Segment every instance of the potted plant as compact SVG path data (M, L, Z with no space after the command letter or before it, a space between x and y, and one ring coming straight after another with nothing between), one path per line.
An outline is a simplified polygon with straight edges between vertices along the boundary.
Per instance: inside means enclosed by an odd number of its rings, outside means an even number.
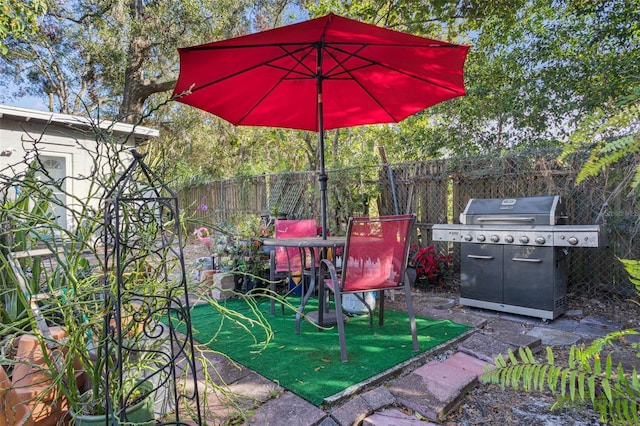
M267 279L269 264L269 259L263 249L261 240L258 238L252 238L247 244L243 244L241 248L241 252L238 265L240 272L244 274L243 283L243 291L248 292L261 285L260 281Z
M59 300L69 307L59 306L55 309L63 312L67 337L62 346L62 352L66 354L63 368L59 373L59 385L68 402L71 415L76 424L104 424L108 412L112 418L118 416L130 422L150 424L154 421L154 383L149 380L157 371L167 336L152 330L162 326L153 320L151 313L156 307L148 305L138 305L130 301L120 308L124 314L119 317L108 313L113 311L100 293L94 290L100 288L100 274L83 279L77 288L77 295L71 295L67 301ZM161 290L153 281L132 275L126 279L138 281L140 288ZM118 352L118 340L126 350Z
M36 255L14 260L6 254L2 256L4 285L10 281L30 288L26 291L17 291L14 305L23 307L20 313L12 316L11 322L3 322L0 328L0 338L8 342L15 341L18 350L28 337L31 347L24 352L28 355L2 359L3 368L12 376L11 383L21 387L28 385L32 388L33 401L23 401L32 411L42 404L59 407L58 411L47 411L47 416L63 419L67 407L76 424L104 424L108 412L115 413L128 421L142 423L153 421L153 383L144 381L158 370L158 359L152 355L163 351L159 350L167 338L156 331L151 334L148 329L158 327L150 313L156 308L152 305L137 305L131 302L121 307L121 311L128 313L118 318L112 314L112 299L106 295L113 292L113 280L105 285L104 274L89 267L83 244L74 244L59 251L48 251L47 261L55 265L49 270L37 266L44 261ZM132 272L125 278L130 289L136 288L148 291L160 291L156 279ZM124 355L116 350L119 338L127 349ZM36 310L30 295L41 299ZM118 376L119 372L124 372L123 381ZM9 294L9 289L4 287L3 294Z
M443 255L435 251L435 246L419 247L414 246L410 258L410 267L415 269L416 277L416 282L425 281L430 284L435 284L442 285L444 273L447 270L451 260L451 254Z
M269 267L267 253L264 252L261 239L269 234L269 226L257 215L246 215L232 218L231 222L219 225L215 229L211 237L211 250L218 272L234 274L236 291L245 293L260 285L260 280L267 280L266 273Z
M152 355L164 353L158 348L166 343L166 335L159 333L153 303L140 303L144 294L160 294L162 282L157 270L148 267L143 258L127 264L122 284L138 298L123 298L125 304L116 307L114 297L116 281L112 266L103 257L104 248L95 244L95 236L100 236L103 225L101 212L88 202L77 202L73 215L81 219L71 231L56 222L52 189L36 178L37 162L32 162L22 176L16 176L11 183L12 188L19 181L15 199L4 199L0 219L4 230L0 243L0 340L5 348L17 347L28 340L32 346L25 356L9 351L0 354L0 363L7 382L16 385L16 389L4 389L12 399L26 385L30 396L15 403L25 408L32 421L45 417L62 421L69 411L77 424L82 424L85 415L97 415L102 425L108 417L107 413L139 423L153 421L153 390L157 387L145 380L158 375L158 358ZM137 228L135 232L137 242L155 240L155 230ZM127 351L117 350L118 342L123 343ZM37 407L44 406L56 409L44 411Z

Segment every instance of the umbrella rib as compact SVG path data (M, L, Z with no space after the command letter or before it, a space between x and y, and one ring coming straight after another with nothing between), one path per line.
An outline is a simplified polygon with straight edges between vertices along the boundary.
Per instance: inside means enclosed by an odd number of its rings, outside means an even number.
M337 64L333 69L335 69L339 66L343 68L345 73L351 75L351 72L368 67L376 65L392 71L397 72L417 80L442 88L456 94L456 90L444 85L440 84L422 76L407 72L403 70L391 67L358 54L361 51L366 47L372 46L376 44L365 44L355 52L350 52L343 49L340 49L334 46L330 46L335 50L349 55L349 58L355 57L364 61L369 62L369 64L349 69L342 64L347 61L339 62L336 57L327 50L327 53L331 55L336 60ZM439 46L428 46L431 47L441 47Z
M298 74L301 76L305 76L305 74L299 71L275 65L271 63L272 61L267 61L264 65L287 72L284 76L278 80L276 84L272 86L269 90L265 92L258 102L255 102L253 106L246 111L238 121L241 124L247 116L249 116L261 102L269 96L283 80L288 79L289 74L294 73ZM312 71L304 64L303 59L309 56L313 50L307 47L298 49L291 52L287 51L283 46L279 46L285 53L285 55L281 56L273 61L278 60L284 57L290 57L293 59L310 72L306 77L313 76ZM294 54L306 49L308 50L300 59Z
M284 68L273 65L272 63L288 56L294 58L297 62L301 61L295 57L294 54L309 48L309 46L302 46L301 48L290 52L284 49L282 50L286 53L275 58L272 58L265 62L259 63L249 67L242 69L218 79L214 80L193 88L189 91L192 93L205 88L215 85L219 83L230 79L247 72L258 68L262 66L268 66L279 69L283 69L284 71L295 72L287 68ZM301 75L305 75L303 73L297 72Z
M336 65L327 73L323 75L323 79L335 79L328 74L339 68L343 70L340 74L345 74L349 75L351 79L362 88L363 92L367 94L383 111L396 122L399 121L378 99L356 78L351 74L355 71L373 66L379 66L388 70L400 73L409 77L441 88L456 94L456 90L425 78L396 68L393 68L379 62L363 56L358 53L373 44L363 44L360 48L353 52L346 51L335 46L331 45L325 47L325 52L329 55L336 61ZM344 64L346 61L354 57L366 62L369 64L351 68L347 68ZM334 50L343 53L347 55L347 59L341 61L327 48L330 47ZM334 74L336 77L338 74Z
M358 55L358 52L362 51L367 45L363 44L360 48L353 52L348 52L342 49L338 49L335 47L331 46L335 51L339 51L347 54L347 57L344 61L340 61L326 46L324 51L335 60L336 64L329 72L321 77L331 79L331 77L327 77L327 74L339 68L343 70L340 74L344 73L350 76L352 80L356 82L369 97L390 117L397 122L397 118L366 88L361 84L359 80L353 77L352 71L369 67L374 66L376 62ZM349 70L344 64L348 59L356 57L370 63L367 65L363 65Z
M286 73L282 80L287 79L289 74L295 73L303 77L311 77L315 78L315 74L313 70L304 63L304 59L308 57L314 50L313 50L311 45L306 47L307 51L300 59L294 54L304 50L302 48L291 52L286 49L284 45L281 45L280 48L284 51L286 55L290 57L300 65L300 66L308 71L306 74L301 71L296 70L291 68L287 68L270 63L271 61L264 64L267 66L284 71L287 72Z

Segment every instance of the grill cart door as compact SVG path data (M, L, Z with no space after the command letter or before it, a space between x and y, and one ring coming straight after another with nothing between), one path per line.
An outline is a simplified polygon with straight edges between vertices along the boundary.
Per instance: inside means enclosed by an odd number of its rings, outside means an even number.
M554 247L504 246L504 304L519 306L553 313L554 318L566 310L566 267L565 256Z
M463 244L461 247L461 279L460 298L476 299L491 302L502 303L503 299L503 269L502 265L503 253L503 245L476 244Z

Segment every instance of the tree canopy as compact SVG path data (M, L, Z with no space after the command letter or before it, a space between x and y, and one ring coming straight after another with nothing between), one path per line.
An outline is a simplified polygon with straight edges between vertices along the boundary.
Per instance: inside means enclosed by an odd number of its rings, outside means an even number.
M316 13L338 9L349 16L401 30L471 46L465 69L467 96L442 103L420 113L400 124L397 137L401 144L388 143L394 159L434 157L446 153L462 154L479 153L505 149L534 149L563 143L581 117L597 108L610 106L615 100L632 92L640 77L640 7L637 2L625 0L603 1L572 0L490 1L398 2L367 0L357 2L321 1Z
M26 94L46 97L50 110L75 114L91 114L158 127L163 135L148 148L175 177L219 177L242 174L315 169L318 156L316 135L300 131L260 128L237 128L213 116L168 100L179 70L177 48L253 32L332 12L389 28L471 46L465 69L467 96L441 103L394 125L377 125L327 132L327 167L380 163L374 147L384 145L390 161L409 161L451 154L472 154L511 149L528 150L564 144L580 119L632 93L640 75L640 6L633 0L472 0L454 1L322 0L212 1L77 0L52 2L45 8L31 7L31 11L40 17L32 35L26 38L24 30L9 31L4 43L9 51L0 58L0 78L6 86L18 78L17 93L4 93L3 102ZM28 3L44 5L44 0Z

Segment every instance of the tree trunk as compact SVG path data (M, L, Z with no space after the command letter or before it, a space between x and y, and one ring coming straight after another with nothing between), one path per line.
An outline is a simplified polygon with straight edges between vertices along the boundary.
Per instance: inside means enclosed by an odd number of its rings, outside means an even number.
M144 114L144 105L147 98L153 94L170 90L175 86L175 80L158 83L145 77L145 71L144 67L145 61L149 59L150 55L150 51L153 45L149 37L144 34L132 35L129 45L127 57L127 64L124 77L123 97L119 112L119 120L126 123L134 124L140 122ZM133 1L130 8L132 20L137 20L142 18L144 7L141 2Z

